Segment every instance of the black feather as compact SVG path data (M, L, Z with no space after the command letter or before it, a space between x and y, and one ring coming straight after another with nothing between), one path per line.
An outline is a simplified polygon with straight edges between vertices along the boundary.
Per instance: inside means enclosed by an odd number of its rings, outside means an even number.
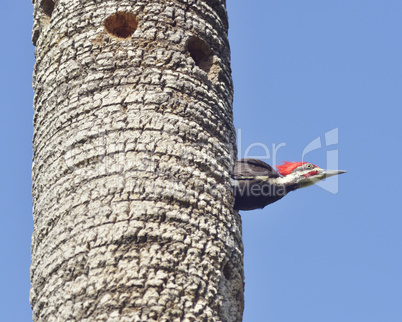
M249 158L244 158L246 159L237 160L234 166L233 177L240 179L244 177L267 176L272 178L276 178L280 176L271 166L263 161L257 159Z
M268 164L258 159L247 158L236 161L234 167L232 175L232 182L235 200L234 209L241 210L250 210L262 208L282 198L288 192L285 186L281 185L273 185L269 179L277 178L281 176Z

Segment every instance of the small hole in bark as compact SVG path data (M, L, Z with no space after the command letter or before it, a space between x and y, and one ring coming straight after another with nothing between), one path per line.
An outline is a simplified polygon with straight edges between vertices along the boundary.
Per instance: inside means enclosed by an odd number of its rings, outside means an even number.
M213 59L212 51L204 40L194 36L189 39L187 43L187 49L197 66L203 70L208 73L213 63Z
M33 32L32 41L33 45L36 46L37 41L39 37L40 33L38 29L37 29Z
M136 16L130 13L126 12L119 12L112 15L105 19L104 24L106 31L110 34L116 37L125 39L131 37L134 32L138 26L138 20Z
M42 0L40 6L44 13L50 18L54 9L55 4L54 1L50 0Z
M223 274L227 280L230 280L231 278L231 268L228 262L223 269Z

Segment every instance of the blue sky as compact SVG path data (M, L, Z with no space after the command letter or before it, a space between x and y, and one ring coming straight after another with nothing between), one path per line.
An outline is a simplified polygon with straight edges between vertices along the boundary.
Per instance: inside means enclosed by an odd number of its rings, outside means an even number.
M322 167L339 163L339 168L350 171L333 181L293 192L280 201L261 210L242 212L246 285L244 322L271 321L277 322L402 321L402 210L401 178L402 62L402 1L364 1L304 1L228 0L233 79L235 88L234 112L239 144L239 155L261 157L267 162L307 160ZM28 301L29 287L30 241L32 228L30 184L32 123L32 92L31 83L34 58L31 42L32 10L31 1L4 3L0 22L3 34L0 56L2 62L0 82L0 138L3 153L1 157L0 211L2 218L0 229L0 307L4 321L28 321L32 319ZM312 142L321 142L321 148L308 149Z

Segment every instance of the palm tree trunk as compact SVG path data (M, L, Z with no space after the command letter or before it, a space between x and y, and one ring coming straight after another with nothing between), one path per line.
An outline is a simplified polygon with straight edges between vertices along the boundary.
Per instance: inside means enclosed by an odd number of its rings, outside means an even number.
M122 1L87 1L35 0L33 39L36 48L36 61L34 73L33 202L34 230L32 239L31 300L34 321L70 321L77 320L100 321L241 321L243 309L243 252L240 217L233 209L233 198L228 176L236 154L235 135L232 119L232 84L230 70L230 55L227 37L227 17L224 0Z

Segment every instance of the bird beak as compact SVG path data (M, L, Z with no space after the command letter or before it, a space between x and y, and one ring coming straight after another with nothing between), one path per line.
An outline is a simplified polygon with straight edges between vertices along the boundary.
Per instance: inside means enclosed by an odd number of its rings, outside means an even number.
M304 175L305 179L300 181L299 186L299 188L302 188L310 186L320 181L330 177L344 173L348 172L347 171L341 170L327 170L317 167L312 171Z
M322 170L320 174L321 176L322 174L323 178L326 178L341 174L345 173L348 171L340 170Z

